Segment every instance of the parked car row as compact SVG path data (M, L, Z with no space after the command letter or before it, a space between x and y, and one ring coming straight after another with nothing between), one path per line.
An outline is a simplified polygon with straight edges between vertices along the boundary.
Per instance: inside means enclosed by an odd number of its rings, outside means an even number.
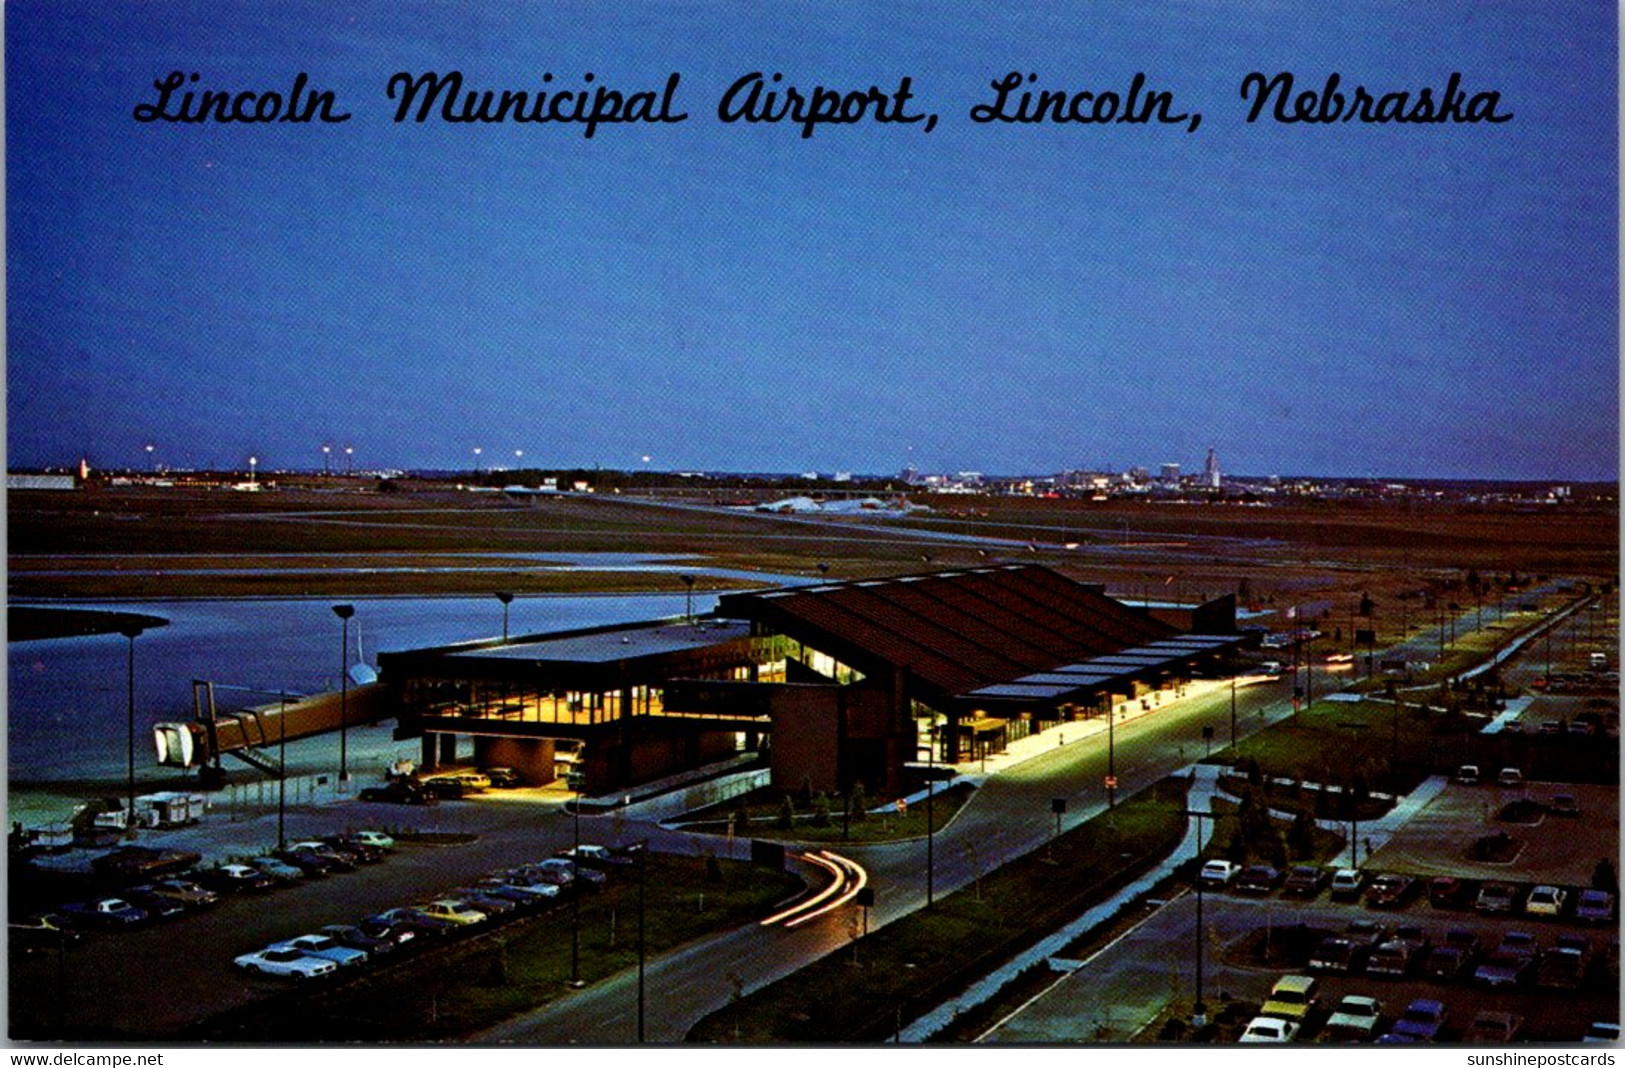
M1314 976L1286 975L1276 981L1258 1014L1247 1026L1238 1040L1243 1044L1283 1044L1314 1034L1318 1026L1318 1042L1328 1043L1422 1044L1438 1041L1452 1021L1446 1002L1435 998L1414 998L1396 1016L1386 1017L1381 999L1365 994L1346 994L1334 1005L1322 1007L1319 983ZM1523 1030L1524 1016L1511 1012L1488 1010L1478 1012L1462 1030L1459 1041L1469 1044L1506 1044L1518 1038ZM1593 1024L1600 1034L1617 1036L1617 1024Z
M1407 925L1392 929L1363 918L1350 923L1342 933L1325 937L1308 956L1307 969L1313 973L1364 974L1377 978L1400 980L1415 977L1441 982L1462 981L1490 989L1504 988L1579 989L1591 979L1596 958L1590 939L1578 934L1561 934L1545 949L1532 933L1507 931L1494 948L1488 947L1471 929L1451 928L1437 941L1421 926ZM1613 944L1613 966L1617 968L1617 943Z
M1369 873L1355 868L1331 870L1312 865L1298 865L1284 871L1260 863L1244 867L1225 860L1209 860L1199 869L1198 882L1209 891L1228 889L1239 894L1268 895L1279 889L1283 896L1312 900L1327 890L1332 901L1362 901L1367 908L1400 910L1426 894L1429 904L1438 909L1470 908L1481 913L1521 914L1545 918L1569 918L1584 924L1607 925L1614 922L1616 901L1614 893L1596 888L1570 888L1546 884L1529 887L1497 880L1479 882L1453 876L1437 876L1428 880L1398 872Z
M117 893L84 901L68 902L38 918L41 925L71 929L122 930L174 918L215 906L224 896L261 893L338 871L353 871L359 864L379 862L393 846L393 840L379 831L365 831L294 843L272 855L253 858L247 861L188 870L126 887Z
M430 804L440 800L454 800L490 789L509 789L522 786L523 782L513 768L494 767L479 771L460 770L421 778L411 777L392 779L383 785L364 788L357 794L360 801L402 804Z
M263 975L301 979L335 975L345 968L381 958L407 947L419 947L461 931L474 931L509 918L542 910L579 891L599 889L608 879L607 871L632 862L625 856L601 846L583 846L562 855L503 869L449 890L427 902L383 910L351 924L331 924L314 933L280 941L235 959L236 966Z

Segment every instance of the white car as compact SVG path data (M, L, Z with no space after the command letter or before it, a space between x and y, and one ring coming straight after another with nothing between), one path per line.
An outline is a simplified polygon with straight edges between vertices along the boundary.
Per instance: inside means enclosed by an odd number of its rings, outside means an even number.
M386 851L392 850L396 843L392 837L382 832L373 830L360 830L348 836L360 844Z
M1374 1035L1381 1015L1381 1006L1377 999L1360 995L1346 995L1340 1001L1326 1023L1322 1033L1322 1041L1366 1041Z
M1526 914L1533 915L1558 916L1562 910L1568 894L1561 888L1549 885L1540 885L1531 890L1525 906Z
M275 944L268 948L277 949L295 949L310 955L330 960L341 966L350 966L362 964L369 958L365 951L344 946L329 936L316 934L308 934Z
M1340 869L1334 873L1330 883L1331 896L1335 899L1341 899L1359 896L1365 882L1364 873L1356 869Z
M1232 883L1242 870L1240 865L1224 860L1208 860L1202 867L1198 876L1198 881L1207 888L1212 889L1224 888Z
M1282 1044L1292 1042L1299 1032L1299 1025L1278 1018L1261 1016L1254 1019L1249 1023L1238 1041L1243 1044Z
M235 965L249 971L269 975L289 977L299 980L314 978L336 972L339 966L331 960L310 955L296 949L273 946L235 958Z

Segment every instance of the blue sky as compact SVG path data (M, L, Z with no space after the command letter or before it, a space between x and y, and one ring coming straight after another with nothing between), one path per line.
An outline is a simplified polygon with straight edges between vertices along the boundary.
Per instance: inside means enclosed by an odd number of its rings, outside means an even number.
M6 6L9 462L142 465L147 442L170 465L320 466L322 443L354 445L358 466L456 467L511 458L556 465L771 470L978 469L1007 472L1173 461L1196 467L1211 444L1234 472L1533 478L1614 478L1618 463L1617 12L1611 3L1098 3L1077 5L724 3L13 3ZM395 126L384 88L393 73L456 70L481 87L539 89L541 72L639 90L681 72L684 125L603 127L590 142L571 126ZM1412 92L1461 71L1469 90L1499 90L1514 121L1493 126L1250 126L1237 88L1252 69ZM714 103L738 75L782 70L788 82L891 89L904 74L940 125L827 127L804 141L791 126L719 124ZM967 114L1009 70L1036 71L1043 87L1122 91L1138 70L1205 118L1197 133L1143 126L974 126ZM201 72L203 86L284 91L301 70L355 116L340 126L139 125L129 114L172 69Z

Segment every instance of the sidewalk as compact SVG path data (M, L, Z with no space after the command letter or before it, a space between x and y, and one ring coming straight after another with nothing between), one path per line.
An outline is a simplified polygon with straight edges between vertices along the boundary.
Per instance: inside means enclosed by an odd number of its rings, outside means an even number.
M921 1043L948 1025L960 1012L987 1001L1021 972L1035 964L1053 957L1079 936L1116 915L1122 908L1169 876L1178 865L1196 856L1201 820L1191 818L1185 837L1171 853L1144 875L1118 890L1111 898L1097 905L972 985L963 995L940 1005L900 1030L899 1042ZM1197 765L1187 770L1193 779L1187 800L1190 812L1209 812L1220 768L1210 765Z

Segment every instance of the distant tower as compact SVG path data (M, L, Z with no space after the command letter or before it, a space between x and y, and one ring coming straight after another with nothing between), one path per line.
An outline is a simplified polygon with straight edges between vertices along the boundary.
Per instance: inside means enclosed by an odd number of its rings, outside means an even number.
M1207 454L1204 471L1204 484L1210 488L1215 489L1221 489L1221 474L1215 449L1210 447Z
M1177 463L1164 463L1160 465L1160 476L1162 481L1166 483L1177 483L1180 478L1180 465Z

